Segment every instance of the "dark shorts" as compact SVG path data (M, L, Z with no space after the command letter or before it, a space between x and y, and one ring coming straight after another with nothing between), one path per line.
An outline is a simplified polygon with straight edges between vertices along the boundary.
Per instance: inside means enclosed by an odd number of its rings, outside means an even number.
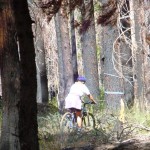
M77 116L81 117L81 110L74 108L69 108L69 110L71 113L75 112L76 113L76 117L79 117Z

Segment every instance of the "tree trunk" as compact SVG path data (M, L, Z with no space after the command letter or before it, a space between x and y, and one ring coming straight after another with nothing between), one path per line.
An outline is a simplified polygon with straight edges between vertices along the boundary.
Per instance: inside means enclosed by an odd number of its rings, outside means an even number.
M133 74L134 88L135 104L136 108L141 109L139 110L144 110L144 108L142 108L144 103L144 98L143 91L144 93L143 74L143 57L144 55L141 44L140 26L140 17L139 13L141 13L141 5L139 0L138 0L135 2L134 0L130 0L130 13L131 27L131 31L132 53L132 58L133 70Z
M69 32L68 25L68 20L66 16L63 16L62 11L61 9L57 14L55 22L56 24L57 43L58 48L58 52L59 74L59 91L58 96L59 104L59 108L62 113L63 110L65 97L66 97L72 84L73 84L73 73L72 60L70 48Z
M150 47L150 34L149 30L150 22L150 12L149 14L150 10L149 9L150 5L150 1L146 0L141 2L141 15L139 14L140 15L141 23L141 29L142 43L144 54L144 65L143 63L144 71L144 78L143 76L144 80L144 104L143 104L146 108L146 109L149 114L150 102L150 71L149 73L150 68L150 64L149 59L150 55L149 51Z
M121 68L118 71L119 76L122 78L123 82L124 95L124 99L127 104L127 105L130 109L133 105L134 103L134 97L133 80L132 63L132 57L131 46L129 41L131 38L131 32L129 20L130 20L129 12L130 10L129 6L129 2L130 1L126 0L122 2L124 3L119 3L118 10L120 12L119 14L117 23L118 31L119 34L117 39L114 44L114 49L113 55L118 55L117 59L114 60L115 64L119 64L120 67L116 69L118 69ZM118 52L114 50L118 47L119 48ZM120 59L120 63L119 61Z
M37 101L39 101L43 103L48 103L48 86L47 75L45 59L45 52L44 43L42 27L42 20L43 22L42 18L39 18L37 22L36 23L37 27L36 28L35 39L36 55L36 62L37 78Z
M29 13L27 1L25 0L19 1L21 0L14 0L13 3L13 7L15 18L17 32L19 44L20 54L20 65L21 69L20 86L20 100L18 105L19 111L19 131L20 149L23 150L39 150L38 137L37 112L36 91L37 91L36 76L35 55L35 51L33 41L33 35L31 25L32 22Z
M30 12L30 14L35 23L33 27L34 38L34 42L36 55L36 62L37 80L37 102L42 103L48 103L48 88L47 73L46 68L45 55L45 51L43 34L43 17L41 9L37 7L37 5L31 1L28 1Z
M88 0L82 4L81 12L82 16L82 20L81 37L82 54L83 62L83 68L85 76L87 79L87 86L88 86L90 90L92 95L93 95L95 99L98 99L100 94L99 89L99 85L98 68L97 54L96 47L96 35L95 30L94 13L93 0ZM88 26L87 28L85 27Z
M70 14L70 28L71 38L71 42L72 56L73 71L74 82L75 80L76 82L76 80L78 76L78 72L77 57L76 42L75 30L74 23L74 12L73 10Z
M2 90L1 77L2 61L2 52L3 38L3 18L2 20L3 16L2 18L2 12L0 12L0 96L2 96Z
M45 51L47 71L48 84L49 94L49 100L52 100L57 97L58 91L58 84L59 80L58 73L58 58L57 43L56 34L55 19L54 19L55 17L52 18L50 22L47 22L45 16L45 21L43 18L43 31L44 45Z
M1 11L2 15L1 20L3 23L3 33L2 37L3 39L1 44L2 56L2 81L3 109L2 123L1 144L0 149L3 150L20 150L19 129L19 113L18 106L20 99L20 73L19 58L17 45L15 37L16 33L16 30L14 16L13 11L12 4L9 0L7 1L3 1L4 4Z
M64 111L63 110L64 104L65 92L65 88L64 73L64 69L63 56L62 51L63 51L62 47L61 38L61 33L60 28L59 15L59 11L56 15L55 20L56 33L57 41L58 57L58 64L59 76L59 80L58 95L58 104L60 112Z
M102 65L103 63L103 69L102 67L103 72L103 76L104 90L105 93L104 98L106 102L106 107L107 107L109 111L116 112L118 111L116 110L120 110L120 100L124 97L122 97L124 93L123 88L122 82L122 78L120 77L115 69L115 68L120 70L119 66L116 66L115 61L114 63L114 58L112 58L113 50L113 45L115 41L118 36L118 32L117 27L118 26L109 24L101 27L102 32L101 39L101 56L102 54L101 61ZM102 5L108 3L108 0L103 0L102 3ZM119 64L121 62L117 56L115 59L119 60ZM106 11L102 9L102 13L104 11ZM117 51L118 53L120 52L118 51ZM115 63L115 66L114 65Z

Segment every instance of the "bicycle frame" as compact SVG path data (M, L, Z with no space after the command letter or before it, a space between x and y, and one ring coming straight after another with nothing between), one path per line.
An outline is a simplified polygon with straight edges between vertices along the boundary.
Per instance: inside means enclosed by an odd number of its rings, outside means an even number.
M92 102L83 102L82 100L83 105L81 110L82 116L82 117L87 115L88 111L86 107L86 105L91 104L95 104Z
M63 116L61 120L60 127L61 125L61 129L65 134L66 132L71 133L77 126L76 122L77 124L75 113L73 112L66 112ZM82 120L83 122L82 123L83 127L87 129L89 128L89 129L93 128L94 130L95 126L95 120L93 114L92 114L86 109L86 105L88 104L92 104L92 102L83 102L83 106L81 110Z

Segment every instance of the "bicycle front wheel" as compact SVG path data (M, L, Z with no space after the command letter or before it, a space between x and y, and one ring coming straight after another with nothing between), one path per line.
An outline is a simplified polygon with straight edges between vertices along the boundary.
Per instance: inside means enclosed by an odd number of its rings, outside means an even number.
M94 129L95 127L95 119L93 115L94 114L88 113L82 117L82 126L86 129Z

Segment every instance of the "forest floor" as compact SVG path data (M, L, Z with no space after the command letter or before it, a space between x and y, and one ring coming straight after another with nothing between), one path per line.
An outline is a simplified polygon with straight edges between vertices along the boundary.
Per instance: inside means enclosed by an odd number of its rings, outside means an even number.
M87 145L80 147L79 146L67 148L61 149L64 150L150 150L150 136L146 135L148 136L142 136L138 135L140 136L134 138L128 139L124 141L120 142L115 142L103 143L99 145L95 146L94 144L94 147L91 143L91 145Z
M75 132L69 135L68 135L61 137L59 128L60 126L60 121L61 117L58 112L58 109L52 105L51 107L42 107L43 109L42 110L40 106L39 120L39 124L40 146L40 150L150 150L150 120L149 115L135 113L133 114L126 114L126 120L127 120L123 125L120 121L119 122L117 117L112 115L113 114L104 114L100 115L99 113L95 114L96 122L97 123L96 130L92 130L84 131L80 134L78 134ZM45 112L49 112L47 113L45 115ZM146 120L145 118L146 115ZM41 117L41 122L40 120Z

